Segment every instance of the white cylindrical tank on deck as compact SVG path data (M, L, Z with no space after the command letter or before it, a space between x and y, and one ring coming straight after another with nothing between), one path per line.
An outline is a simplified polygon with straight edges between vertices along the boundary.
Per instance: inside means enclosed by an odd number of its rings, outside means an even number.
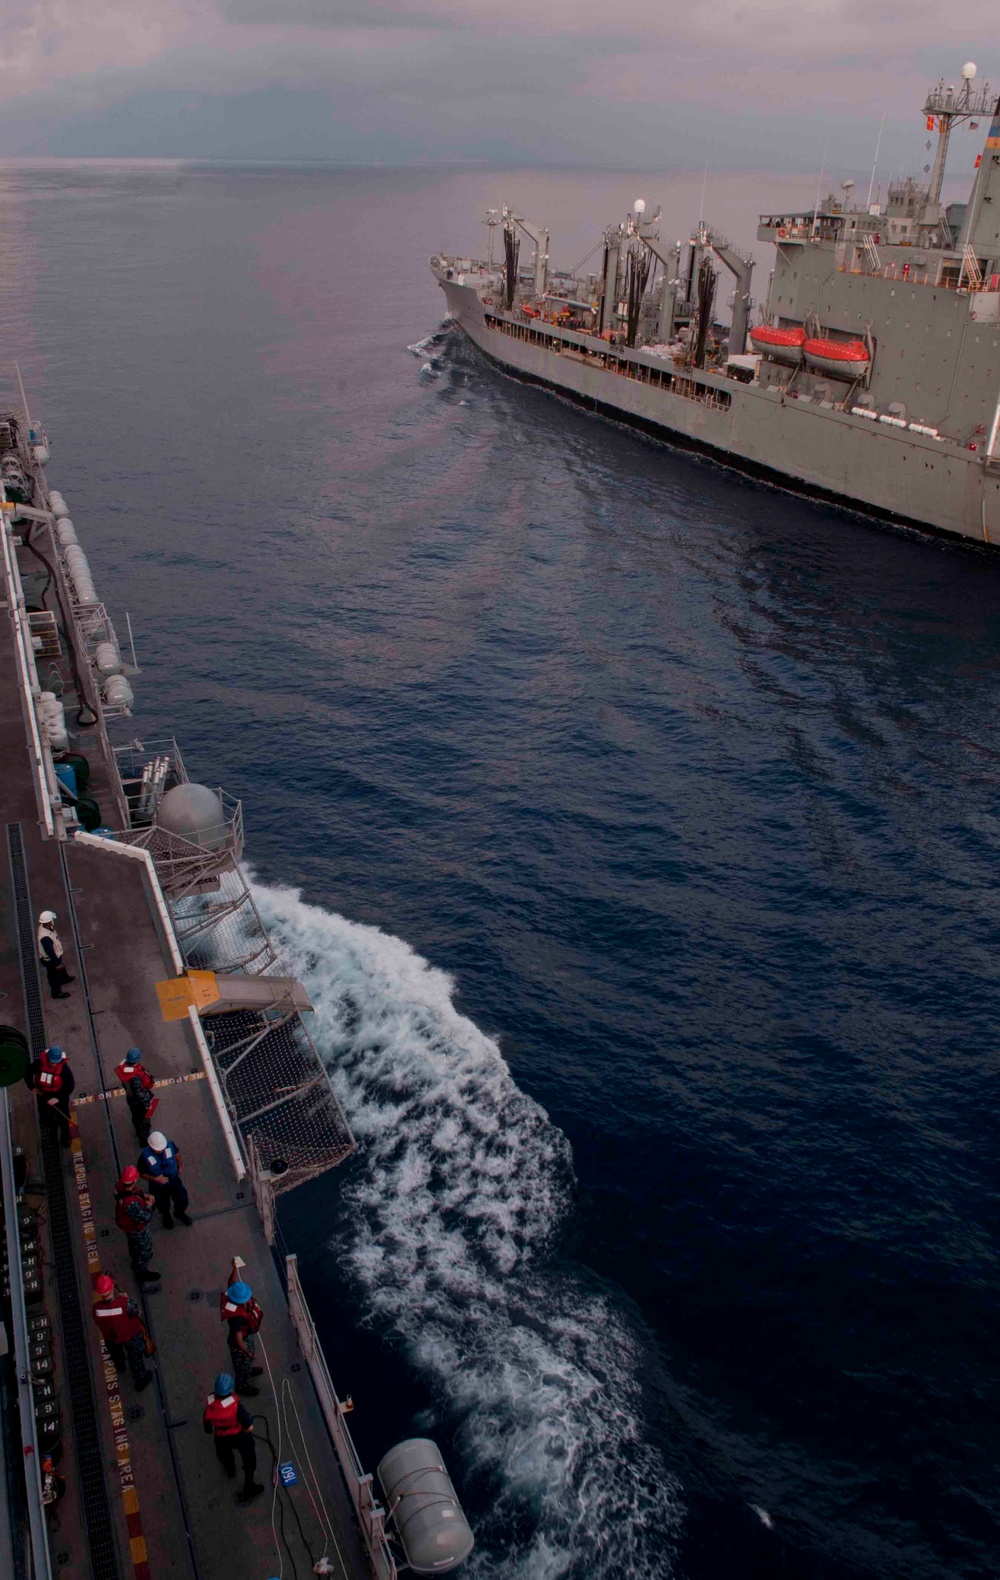
M78 538L72 521L68 518L62 518L57 521L56 530L58 542L64 548L78 544Z
M389 1451L378 1465L378 1475L389 1511L409 1565L416 1575L429 1575L450 1572L468 1556L474 1545L474 1537L462 1510L438 1449L431 1439L415 1438L406 1440Z
M69 511L64 498L58 490L51 490L49 495L50 503L53 514L57 517L65 517L69 515Z
M94 657L95 666L102 679L121 673L122 665L120 655L114 642L106 641L98 644L95 650Z
M32 453L34 461L39 465L43 466L47 464L50 458L50 454L48 448L43 445L36 445L33 449Z
M37 703L37 713L43 736L52 751L65 751L68 747L68 736L65 718L65 708L52 691L42 691L39 695Z
M119 707L130 709L134 701L134 694L128 681L122 674L112 674L103 684L102 688L105 702L110 707Z
M94 606L100 601L96 593L88 562L82 548L77 544L70 544L65 551L65 559L77 600L83 606Z
M185 782L168 790L159 803L155 820L158 826L206 850L214 850L226 845L230 837L222 802L217 792L201 784Z

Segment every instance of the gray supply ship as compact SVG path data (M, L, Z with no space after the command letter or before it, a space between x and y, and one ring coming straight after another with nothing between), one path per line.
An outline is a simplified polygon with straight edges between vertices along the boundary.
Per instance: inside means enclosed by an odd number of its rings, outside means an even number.
M552 389L586 407L788 488L851 506L897 523L998 545L1000 532L1000 103L969 62L957 88L939 81L923 105L927 131L937 134L936 154L925 185L909 177L889 184L886 201L858 201L853 181L811 210L761 215L757 237L776 248L767 301L753 324L752 260L704 223L685 245L664 246L640 199L625 220L603 232L603 267L586 277L549 270L548 232L507 208L487 214L490 242L487 261L437 255L430 260L453 319L474 344L511 374ZM945 205L942 196L949 142L956 125L987 128L969 200ZM714 318L720 262L734 278L732 323L726 332ZM492 258L497 229L502 233L503 260ZM531 247L530 268L521 268L522 241Z
M0 1575L6 1580L134 1580L327 1575L343 1580L395 1580L398 1568L422 1575L450 1573L474 1543L435 1444L415 1438L387 1449L375 1479L364 1472L347 1426L352 1401L337 1396L293 1256L282 1247L280 1195L349 1159L356 1145L307 1028L308 996L276 955L242 870L243 820L240 802L190 780L175 741L130 739L135 654L110 623L64 498L47 484L48 440L31 422L22 390L19 410L0 410L0 745L3 753L4 858L0 888L0 1316ZM191 1209L171 1235L156 1231L155 1271L138 1284L116 1218L116 1181L140 1150L117 1065L136 1043L155 1081L156 1125L180 1146ZM248 1399L265 1496L242 1504L203 1432L202 1416L216 1373L231 1371L219 1296L241 1266L266 1317L256 1341L262 1370ZM110 1273L137 1300L156 1351L154 1383L139 1397L118 1370L91 1317L95 1277ZM26 1089L29 1060L56 1043L65 1050L75 1077L67 1148ZM56 911L71 992L42 993L36 921ZM352 1378L363 1411L366 1379Z

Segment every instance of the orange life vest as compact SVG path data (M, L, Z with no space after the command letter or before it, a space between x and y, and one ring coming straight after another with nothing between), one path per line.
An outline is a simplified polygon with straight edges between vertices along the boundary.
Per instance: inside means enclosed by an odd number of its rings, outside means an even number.
M216 1436L227 1437L240 1434L243 1430L238 1419L239 1404L234 1394L220 1400L213 1394L209 1395L204 1415L204 1422L211 1425Z
M47 1049L42 1052L39 1060L40 1068L34 1078L34 1084L35 1090L46 1095L56 1095L62 1087L65 1067L65 1060L54 1063L49 1062Z
M153 1078L140 1063L133 1066L128 1066L123 1062L115 1067L115 1072L122 1085L128 1090L129 1084L132 1079L138 1078L144 1091L149 1091L154 1085Z
M246 1321L248 1330L252 1334L257 1333L262 1325L263 1317L263 1312L256 1300L252 1298L248 1301L239 1305L229 1300L225 1290L220 1296L220 1320L227 1321L237 1318L242 1318Z
M127 1207L131 1201L140 1201L146 1204L145 1194L138 1190L131 1188L123 1192L116 1193L116 1200L115 1219L117 1227L127 1234L141 1233L146 1226L138 1222L128 1214Z
M126 1296L118 1295L96 1303L93 1308L93 1317L105 1340L117 1344L123 1344L143 1329L141 1320L128 1314Z

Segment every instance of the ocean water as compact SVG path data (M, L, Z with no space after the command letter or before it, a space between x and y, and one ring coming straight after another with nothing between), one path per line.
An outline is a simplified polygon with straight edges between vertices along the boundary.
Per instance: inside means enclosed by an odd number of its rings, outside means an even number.
M439 1439L477 1533L475 1580L731 1580L735 1577L970 1577L997 1573L999 1544L997 829L1000 562L976 550L893 531L744 481L504 379L445 326L426 256L478 245L478 215L505 200L552 222L554 257L573 265L639 190L679 236L697 215L702 177L561 173L34 164L0 167L0 346L51 432L52 464L109 607L131 613L141 665L136 734L178 733L190 771L243 797L259 905L316 1002L314 1032L360 1143L355 1160L287 1200L284 1214L366 1464L413 1430ZM704 211L736 240L752 241L755 211L808 198L801 181L710 182Z

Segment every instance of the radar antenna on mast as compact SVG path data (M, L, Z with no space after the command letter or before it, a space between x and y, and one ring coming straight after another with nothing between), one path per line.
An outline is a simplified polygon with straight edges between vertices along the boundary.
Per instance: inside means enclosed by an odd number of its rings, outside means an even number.
M971 61L964 63L961 72L962 83L957 92L953 85L946 86L943 77L928 94L924 108L928 131L937 130L938 140L928 193L926 218L930 221L934 220L933 210L940 202L949 142L953 124L980 116L990 115L993 110L995 97L988 82L973 86L977 73L977 65Z

